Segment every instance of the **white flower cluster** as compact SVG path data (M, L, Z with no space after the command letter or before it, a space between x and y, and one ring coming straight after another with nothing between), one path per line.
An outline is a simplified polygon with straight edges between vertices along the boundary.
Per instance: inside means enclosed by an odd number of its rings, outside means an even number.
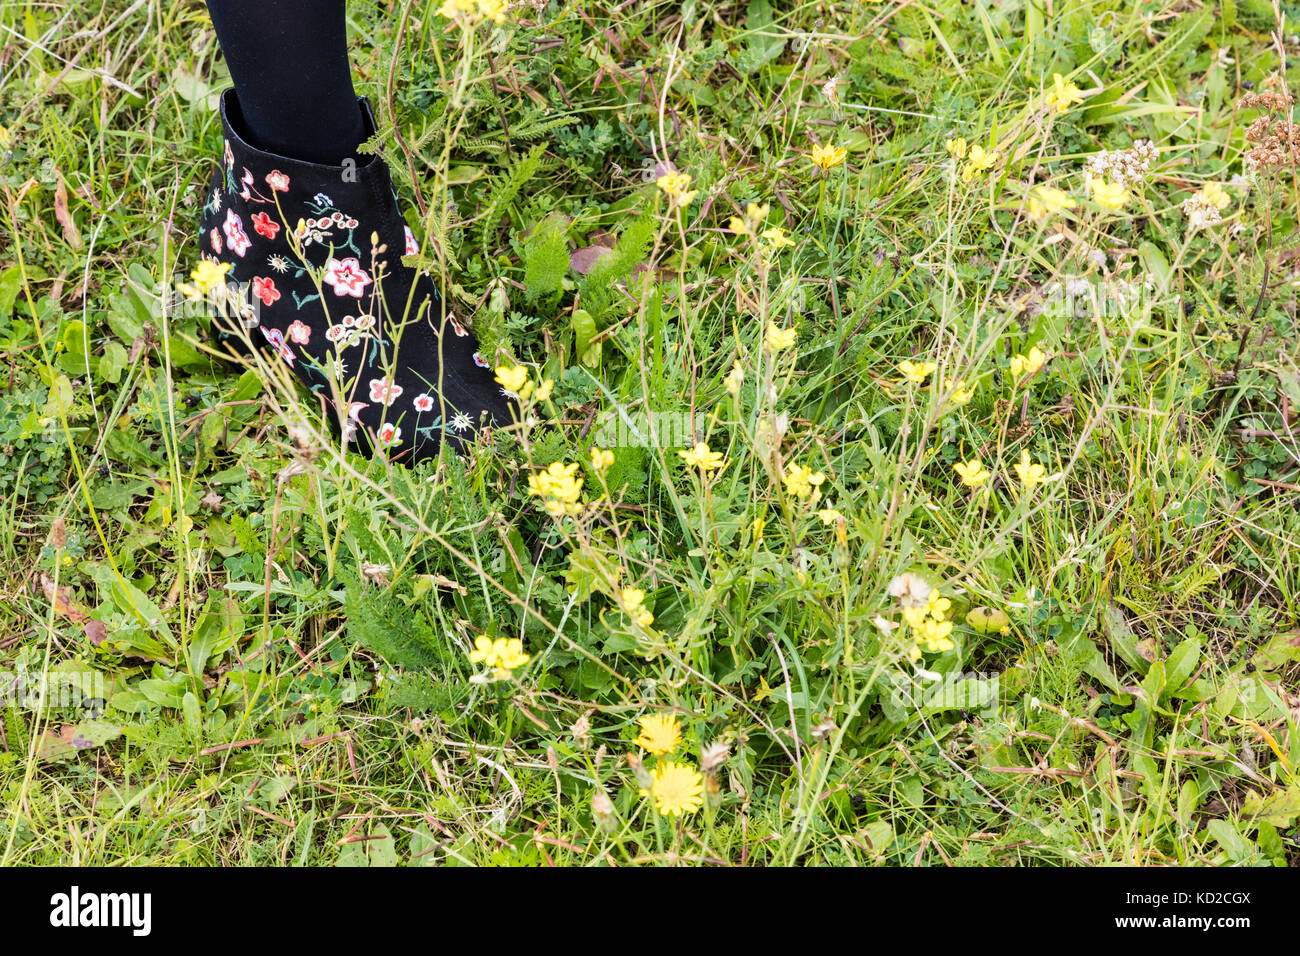
M1222 219L1220 210L1213 200L1201 192L1183 201L1182 207L1190 228L1195 230L1219 223Z
M1159 151L1150 141L1145 139L1135 142L1129 149L1115 151L1104 150L1092 157L1088 164L1088 172L1092 177L1112 182L1127 187L1144 182L1151 165L1157 157Z

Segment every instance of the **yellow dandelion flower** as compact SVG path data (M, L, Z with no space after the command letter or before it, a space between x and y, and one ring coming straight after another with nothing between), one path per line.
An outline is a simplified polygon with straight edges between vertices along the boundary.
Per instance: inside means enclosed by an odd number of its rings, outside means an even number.
M202 293L207 294L213 288L224 283L226 274L232 266L228 263L218 263L212 260L202 259L190 275L196 286Z
M823 171L828 171L832 168L844 163L848 153L845 148L823 144L817 144L812 147L811 158L813 163Z
M656 181L658 187L669 199L673 207L688 207L698 193L689 189L694 179L687 173L673 172L659 177Z
M518 395L528 383L528 374L527 369L521 366L498 366L495 372L495 381L508 391Z
M638 718L641 731L639 735L633 743L655 756L662 756L674 750L681 742L680 726L673 715L650 715Z
M701 774L691 766L673 761L667 761L658 765L653 772L649 794L653 799L657 810L664 815L678 816L697 811L703 803L703 780Z

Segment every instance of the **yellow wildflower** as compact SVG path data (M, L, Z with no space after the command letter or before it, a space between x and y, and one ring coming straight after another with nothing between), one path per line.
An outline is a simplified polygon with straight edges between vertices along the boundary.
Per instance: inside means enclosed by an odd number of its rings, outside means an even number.
M976 144L969 147L969 159L961 174L963 182L969 183L978 175L994 166L998 158L996 153L986 150L981 146Z
M691 176L685 173L673 172L659 177L656 182L659 188L669 199L673 207L686 207L691 203L698 193L689 189L693 181Z
M1039 186L1031 193L1028 203L1029 216L1037 222L1042 222L1048 217L1064 210L1076 208L1077 202L1064 191L1046 186Z
M921 385L937 368L937 364L933 362L915 362L908 360L898 364L898 369L904 376L906 381L914 385Z
M766 332L766 344L769 350L776 352L793 346L797 339L797 329L793 327L786 329L779 328L774 322L769 321Z
M1088 187L1092 198L1095 203L1103 208L1114 211L1121 210L1130 198L1130 192L1121 184L1094 177L1088 177Z
M1015 466L1015 470L1025 488L1030 489L1051 479L1046 474L1045 468L1040 464L1031 462L1029 450L1023 450L1019 461Z
M1058 113L1064 113L1073 105L1083 102L1085 98L1080 88L1071 82L1067 82L1060 73L1054 73L1053 78L1053 88L1049 89L1046 95L1047 104L1054 106Z
M824 171L828 171L832 168L844 163L848 153L845 148L823 144L817 144L812 147L811 158L813 163Z
M1035 345L1027 354L1018 354L1012 357L1010 364L1010 369L1013 379L1018 381L1023 377L1031 376L1039 371L1044 365L1047 360L1047 355Z
M582 508L580 500L583 482L582 478L577 476L578 463L570 463L554 462L544 471L530 475L528 479L529 493L542 499L543 506L548 513L556 517L577 514Z
M948 153L955 159L960 160L965 158L969 149L969 144L964 138L959 137L946 140L944 146Z
M679 451L678 455L690 466L699 468L702 472L706 472L724 467L725 462L721 453L711 451L706 443L698 442L692 449L685 451Z
M1220 211L1226 208L1231 202L1231 198L1219 183L1211 182L1203 186L1199 194L1203 201L1213 206Z
M653 614L644 605L645 591L638 588L627 588L620 591L619 600L620 607L636 624L643 628L649 628L654 619Z
M194 282L194 286L180 285L181 292L191 299L198 299L208 294L212 289L222 285L226 274L231 267L229 263L220 263L207 259L201 259L197 266L190 274L191 278Z
M831 525L844 519L843 514L834 508L828 507L818 511L817 515L824 525Z
M727 390L733 397L737 396L744 381L744 370L738 360L734 362L733 367L723 381Z
M493 678L497 680L507 679L512 676L512 671L524 666L530 659L530 655L523 653L522 640L501 638L494 640L481 636L475 640L475 650L470 653L469 658L472 663L484 663L493 670Z
M965 485L970 488L976 488L986 483L991 476L978 458L973 458L968 462L955 464L954 469Z
M496 368L495 381L509 392L524 398L531 392L531 384L528 379L527 369L521 366L500 366Z
M604 472L614 463L614 456L612 452L608 450L604 450L593 446L590 451L590 460L593 468L599 472Z
M946 378L943 383L944 390L947 394L948 400L959 406L969 403L973 397L975 387L967 385L964 381L959 379L955 380Z
M661 814L676 816L697 811L702 804L703 779L699 772L688 765L672 761L666 761L655 768L648 794L653 798L656 807Z
M772 227L761 232L761 238L767 241L773 250L795 245L795 243L787 237L782 229L778 227Z
M680 726L672 715L651 715L637 718L642 733L632 742L655 756L662 756L674 750L681 742Z
M825 475L820 472L814 472L809 468L792 462L787 468L782 478L786 491L795 498L806 499L812 502L818 501L821 496L819 487L825 480Z

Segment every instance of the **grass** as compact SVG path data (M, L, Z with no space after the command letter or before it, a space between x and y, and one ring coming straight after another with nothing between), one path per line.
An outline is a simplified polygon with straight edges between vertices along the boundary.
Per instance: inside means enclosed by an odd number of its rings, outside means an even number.
M201 3L19 2L0 11L0 350L8 364L0 415L0 671L73 689L39 707L10 693L0 735L0 859L6 864L501 864L1288 865L1297 855L1298 500L1295 155L1250 169L1246 132L1265 111L1241 96L1286 89L1287 11L1258 0L1219 5L1065 1L1043 6L936 3L522 3L499 25L455 26L425 3L350 6L357 83L378 104L379 137L430 267L501 366L526 369L532 416L517 433L416 469L352 457L265 355L237 365L214 354L207 318L161 307L158 294L196 265L194 222L221 138L212 95L228 82ZM665 817L640 790L669 758L703 772L703 806ZM1146 139L1158 150L1122 198L1088 186L1087 163ZM478 640L520 639L529 661L498 681L469 655ZM632 742L647 716L672 716L683 740L659 758ZM655 181L674 168L691 176L684 206ZM815 143L844 148L845 159L821 171L809 158ZM703 441L723 467L701 469L678 454ZM974 458L990 477L969 489L953 468ZM1041 185L1063 190L1073 207L1043 209ZM536 477L567 462L580 486ZM1193 223L1186 201L1198 194L1212 221ZM933 585L945 599L904 612Z

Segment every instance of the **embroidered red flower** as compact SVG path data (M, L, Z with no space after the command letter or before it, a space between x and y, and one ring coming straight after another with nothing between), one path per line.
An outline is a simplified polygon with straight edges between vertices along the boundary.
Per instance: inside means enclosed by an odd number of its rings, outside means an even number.
M473 360L478 367L485 368L489 368L489 363L481 357L480 353L476 352L473 355Z
M385 423L380 428L378 434L378 441L385 446L396 445L401 443L401 429L391 423Z
M331 286L335 294L339 296L345 295L360 298L364 293L365 287L373 281L361 267L357 258L351 257L341 260L330 258L326 265L323 281Z
M253 213L251 218L255 232L269 239L275 239L281 227L279 223L275 222L267 213L263 212Z
M262 301L263 305L269 306L279 299L281 295L272 278L254 277L252 281L253 294ZM291 336L293 331L291 326Z
M228 248L242 258L251 245L251 241L246 235L241 219L232 209L228 209L225 221L222 226L222 230L225 236Z
M286 191L289 189L290 179L288 175L276 169L266 175L265 180L272 189L278 191Z
M390 380L380 379L372 379L369 384L369 396L372 402L381 402L387 407L403 393L404 389Z
M289 340L297 344L304 345L310 343L311 333L311 327L299 320L295 320L287 329L287 336Z
M417 412L427 412L433 410L435 403L433 397L425 393L416 396L413 400L413 405Z

